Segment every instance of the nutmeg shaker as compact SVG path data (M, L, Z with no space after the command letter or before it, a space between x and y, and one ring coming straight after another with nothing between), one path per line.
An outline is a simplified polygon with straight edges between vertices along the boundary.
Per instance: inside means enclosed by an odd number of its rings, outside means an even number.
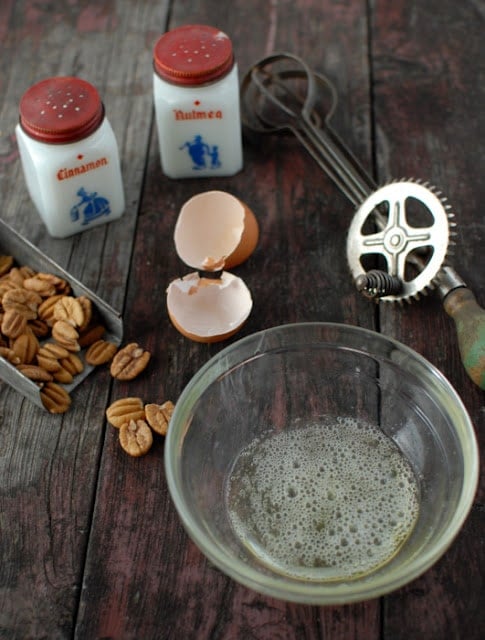
M158 39L154 49L154 75L153 79L154 101L162 171L170 178L225 176L236 174L243 166L239 97L238 71L230 38L217 28L204 25L186 25L167 32Z

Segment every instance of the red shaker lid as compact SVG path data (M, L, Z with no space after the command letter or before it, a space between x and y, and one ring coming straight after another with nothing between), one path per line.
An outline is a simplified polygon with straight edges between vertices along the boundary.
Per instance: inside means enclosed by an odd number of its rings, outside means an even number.
M154 49L154 67L159 76L163 79L178 85L197 85L213 81L224 76L233 66L234 59L231 41L227 35L216 28L204 25L186 25L167 32L159 38Z
M62 76L49 78L41 81L29 88L22 97L20 103L20 123L24 131L31 137L42 142L57 144L74 142L88 136L98 128L104 118L104 108L97 90L89 83L77 77Z

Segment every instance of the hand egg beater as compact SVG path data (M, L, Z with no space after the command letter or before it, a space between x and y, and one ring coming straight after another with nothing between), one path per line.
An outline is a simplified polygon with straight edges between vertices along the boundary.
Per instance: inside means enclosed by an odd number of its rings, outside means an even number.
M455 234L454 216L446 198L429 183L411 179L396 180L379 188L329 125L337 103L337 95L333 84L323 75L311 70L304 60L294 54L283 52L270 55L256 62L246 73L241 83L241 106L243 127L256 134L292 133L357 209L348 231L346 250L348 264L357 289L366 297L387 302L408 302L419 299L420 295L432 289L439 293L445 310L454 320L463 364L469 376L480 388L485 389L485 312L478 304L474 295L446 259ZM316 108L318 90L323 87L331 94L331 105L323 120ZM416 224L411 220L410 203L417 204L427 222ZM379 262L379 268L367 268L369 257Z

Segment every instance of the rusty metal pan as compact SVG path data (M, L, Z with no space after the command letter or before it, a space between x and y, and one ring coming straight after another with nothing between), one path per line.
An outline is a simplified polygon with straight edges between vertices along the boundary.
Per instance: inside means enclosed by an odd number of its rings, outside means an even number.
M119 313L65 270L7 224L0 218L0 254L13 256L18 265L26 265L37 271L51 273L63 278L70 284L72 291L75 296L85 295L90 299L99 318L106 328L106 332L103 338L120 345L123 335L123 326L122 319ZM0 379L6 382L20 393L40 407L45 409L40 396L40 388L0 355ZM84 362L84 369L81 373L75 376L73 383L62 385L70 394L90 374L94 367L87 364L84 360L84 349L78 355Z

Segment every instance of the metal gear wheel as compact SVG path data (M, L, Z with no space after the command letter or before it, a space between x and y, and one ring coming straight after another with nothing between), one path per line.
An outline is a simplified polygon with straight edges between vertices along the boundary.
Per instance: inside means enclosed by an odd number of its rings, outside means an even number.
M455 226L451 219L453 215L444 197L430 184L412 180L402 180L387 184L370 194L358 209L350 225L347 240L347 258L353 278L361 282L367 271L362 261L367 256L376 257L383 256L387 267L383 270L395 279L399 278L402 283L399 293L378 296L385 301L410 301L418 298L420 293L434 286L434 281L445 261L453 232L450 228Z

